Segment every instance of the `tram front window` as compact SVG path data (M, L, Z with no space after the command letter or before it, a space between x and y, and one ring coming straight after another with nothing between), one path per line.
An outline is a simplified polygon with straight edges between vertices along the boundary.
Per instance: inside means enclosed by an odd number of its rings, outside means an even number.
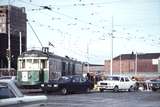
M34 59L33 62L33 68L39 68L39 60L38 59Z
M22 60L22 68L25 68L25 60Z
M26 66L26 68L32 68L32 59L27 59Z

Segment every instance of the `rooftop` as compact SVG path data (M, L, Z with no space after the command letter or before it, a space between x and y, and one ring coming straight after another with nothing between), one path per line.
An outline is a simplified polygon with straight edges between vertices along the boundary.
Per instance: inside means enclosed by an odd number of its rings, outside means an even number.
M137 56L138 59L156 59L160 57L160 53L138 53ZM136 54L132 53L133 54L122 54L114 58L114 60L119 60L121 56L121 60L130 59L135 59L136 58Z

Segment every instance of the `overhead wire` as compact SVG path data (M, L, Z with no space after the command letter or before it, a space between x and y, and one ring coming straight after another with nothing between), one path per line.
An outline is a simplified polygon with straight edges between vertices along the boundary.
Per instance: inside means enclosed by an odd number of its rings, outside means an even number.
M41 46L42 47L43 47L42 43L39 38L36 32L33 28L30 22L28 21L27 20L28 24L32 30L39 42Z
M49 10L55 13L66 17L72 19L77 20L83 23L93 25L95 27L96 27L98 26L91 23L89 23L85 21L81 20L78 18L67 15L53 10L50 6L43 6L27 3L29 2L25 2L22 0L18 0L28 4L39 7L41 7L41 8ZM114 2L104 2L102 3L93 3L89 4L91 3L85 4L87 5L100 4L109 4ZM58 5L54 5L52 6L56 6ZM39 9L37 9L37 10L41 10ZM113 1L116 2L118 1ZM118 0L120 1L122 0ZM62 6L64 6L63 4ZM100 26L100 28L101 28L101 27ZM35 9L35 10L36 10L36 9Z
M58 12L53 10L53 7L47 6L42 6L31 4L33 6L40 7L42 10L45 9L49 10L55 13L68 18L74 20L87 24L88 24L92 26L92 24L91 23L89 24L88 22L81 20L78 18L64 14L65 13ZM118 38L116 39L121 38L128 40L133 40L134 38L134 40L138 38L130 37L131 36L125 37L116 37L115 35L115 38ZM85 4L86 6L89 5L93 5L97 4L95 5L100 5L98 3L96 4L97 3L93 4ZM144 38L139 38L139 39L140 40L145 40L146 42L146 39ZM17 0L19 1L23 1L25 3L23 0ZM97 26L96 24L95 26L93 25L95 27L97 27ZM100 27L98 27L98 28L102 28ZM83 4L82 6L84 6ZM30 3L29 2L29 4L30 4ZM107 3L106 2L106 4L107 4ZM108 4L109 4L109 3L108 2ZM54 6L54 5L53 4L53 6ZM79 6L80 6L80 5L79 4ZM100 31L101 31L101 30L100 29ZM136 37L137 37L137 36L136 35ZM151 41L152 41L152 40L151 39Z

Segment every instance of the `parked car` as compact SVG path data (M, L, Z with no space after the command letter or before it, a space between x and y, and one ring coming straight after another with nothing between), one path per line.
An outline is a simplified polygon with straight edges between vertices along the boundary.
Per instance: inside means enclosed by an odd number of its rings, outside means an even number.
M88 80L84 77L80 75L74 75L70 76L63 76L61 77L57 80L50 81L47 83L41 84L41 87L44 92L55 91L53 92L58 92L58 91L65 95L66 94L74 92L90 92L91 89L93 89L94 85L90 80Z
M148 82L149 86L150 88L151 86L151 90L154 91L160 90L160 79L155 79L151 80Z
M128 76L123 76L117 75L119 76L107 76L105 80L99 81L97 84L97 86L101 93L102 92L105 90L113 90L114 92L118 92L119 90L123 90L134 91L134 90L136 86L136 81L131 80Z
M11 107L15 106L17 107L21 107L28 104L31 104L44 101L47 100L47 97L43 95L33 96L27 96L22 94L21 91L20 91L12 80L5 79L1 79L3 80L0 80L0 106L6 107L4 106Z

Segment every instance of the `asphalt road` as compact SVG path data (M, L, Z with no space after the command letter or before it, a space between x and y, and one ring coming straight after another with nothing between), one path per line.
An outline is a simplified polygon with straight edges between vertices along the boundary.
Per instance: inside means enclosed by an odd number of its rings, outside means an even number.
M23 107L160 107L160 92L119 92L117 93L111 92L110 91L108 92L99 93L99 92L87 94L79 94L63 95L55 94L51 93L46 96L48 96L48 100L44 103L34 104L26 106Z

